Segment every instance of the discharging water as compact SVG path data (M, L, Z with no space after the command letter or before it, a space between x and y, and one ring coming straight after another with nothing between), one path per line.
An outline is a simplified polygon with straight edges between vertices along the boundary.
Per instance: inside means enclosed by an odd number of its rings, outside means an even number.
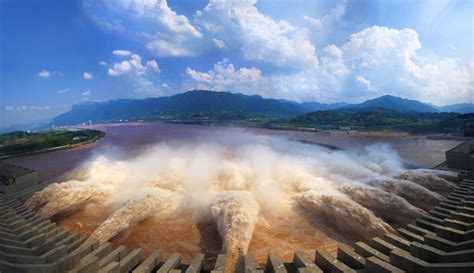
M423 137L387 138L371 138L315 134L308 132L295 132L201 126L191 126L154 123L142 125L107 125L100 127L107 132L107 136L95 144L75 149L12 159L15 163L37 169L43 179L53 178L73 170L63 184L52 184L28 200L26 205L37 210L42 217L59 219L62 224L89 235L94 239L143 248L145 252L161 248L167 256L176 251L182 252L188 261L199 251L212 256L225 251L232 257L248 252L256 253L258 261L264 261L269 251L276 251L286 258L295 250L303 250L311 254L317 248L323 247L333 252L338 242L348 242L389 232L394 232L394 228L415 218L440 200L454 186L448 179L455 174L425 169L441 163L444 158L444 151L460 143L452 140L428 140ZM345 150L331 150L322 146L300 143L294 139L338 146Z

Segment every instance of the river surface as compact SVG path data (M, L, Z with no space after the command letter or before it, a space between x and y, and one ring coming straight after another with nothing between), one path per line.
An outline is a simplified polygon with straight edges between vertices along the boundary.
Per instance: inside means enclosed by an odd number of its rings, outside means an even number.
M135 124L110 124L89 126L88 128L98 129L106 132L106 136L95 143L71 149L14 158L5 161L37 170L42 181L56 178L74 169L93 156L105 152L115 152L125 157L139 154L151 145L160 142L199 140L200 139L211 140L216 134L224 132L230 135L242 133L281 137L297 141L297 140L334 146L339 148L346 149L365 146L376 143L382 143L390 145L403 159L416 166L427 168L431 168L445 161L445 152L463 142L462 140L433 140L423 136L391 137L368 137L296 131L275 130L251 128L234 128L214 126L155 123L149 123L143 124L137 123Z
M87 127L106 131L106 136L94 143L71 149L7 159L6 161L37 170L42 181L52 180L68 173L74 178L73 171L100 155L104 154L125 161L143 153L158 143L197 143L201 141L215 143L238 141L245 144L247 136L267 139L283 138L287 140L314 143L345 149L363 148L376 149L381 146L371 144L383 143L392 147L393 154L399 154L408 165L430 168L442 163L445 158L445 151L461 143L461 140L430 140L423 136L393 137L368 137L344 135L335 135L311 132L273 130L249 128L235 128L212 126L153 123L137 124L110 124L89 126ZM248 252L256 254L257 262L265 262L268 252L276 251L286 260L291 260L294 250L301 250L312 256L315 249L324 248L334 255L339 243L352 243L361 238L351 233L342 233L335 229L332 217L317 217L297 207L289 214L268 213L258 218ZM157 249L162 250L165 259L175 252L181 252L184 261L190 262L195 254L200 252L211 258L222 252L222 241L215 221L207 217L197 219L194 210L186 210L164 217L150 217L112 239L113 246L124 244L130 249L140 246L146 255ZM88 205L72 214L59 218L58 223L84 235L89 235L117 209L97 203ZM133 196L135 188L124 194ZM288 145L289 149L295 145ZM390 157L391 153L385 156Z

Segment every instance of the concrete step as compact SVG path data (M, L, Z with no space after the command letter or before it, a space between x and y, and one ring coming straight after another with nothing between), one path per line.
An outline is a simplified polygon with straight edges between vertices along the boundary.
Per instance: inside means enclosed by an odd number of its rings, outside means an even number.
M323 273L323 271L308 257L302 252L300 251L296 251L295 253L294 251L293 261L293 265L300 271L299 269L304 268L304 269L314 273Z
M141 263L137 266L137 268L133 270L133 273L148 273L153 271L156 270L162 259L160 251L156 251L151 254Z
M422 243L424 242L424 240L423 236L421 236L412 232L411 232L404 228L400 228L396 230L398 231L398 233L402 235L405 238L410 241L416 241Z
M337 259L352 268L356 270L361 270L365 268L366 259L365 258L361 256L349 247L349 246L341 244L342 245L338 245L337 254Z
M384 261L389 262L389 260L390 260L388 256L377 250L363 242L359 242L361 241L355 243L355 252L362 256L362 257L367 258L373 256L374 256Z
M315 261L317 266L325 272L344 273L356 273L357 271L351 268L334 257L326 251L324 250L317 250L316 252L316 256Z
M266 266L264 272L267 273L286 273L288 272L280 256L275 253L269 253L267 259Z

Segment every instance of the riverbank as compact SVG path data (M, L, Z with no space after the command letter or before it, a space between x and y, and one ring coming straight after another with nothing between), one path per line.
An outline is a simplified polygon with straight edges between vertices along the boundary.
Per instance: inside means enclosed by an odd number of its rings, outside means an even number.
M250 122L223 123L219 122L195 121L156 121L159 122L172 124L195 125L218 126L222 127L243 128L251 128L284 131L307 132L312 132L320 134L344 136L363 137L386 138L400 138L412 136L423 136L435 140L465 140L470 138L458 136L453 136L444 134L424 133L413 133L402 131L371 131L349 130L321 130L314 127L307 127L289 126L266 124Z
M74 130L62 129L57 131L37 132L33 133L23 132L17 132L1 135L3 140L2 144L0 147L0 160L22 156L32 155L57 151L74 148L93 143L101 138L105 136L105 132L99 130L85 129Z

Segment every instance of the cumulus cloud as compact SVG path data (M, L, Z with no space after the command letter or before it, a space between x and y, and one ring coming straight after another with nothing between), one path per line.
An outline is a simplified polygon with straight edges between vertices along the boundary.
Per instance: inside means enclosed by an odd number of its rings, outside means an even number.
M222 49L227 49L225 42L222 40L217 39L213 38L213 40L212 38L213 42L217 48Z
M129 10L133 10L139 16L143 16L148 17L153 20L161 24L165 28L174 33L179 33L183 35L188 35L196 37L201 37L202 33L197 30L189 21L188 18L183 15L179 15L168 6L167 0L149 0L145 1L123 0L117 1L121 7Z
M135 89L134 91L148 93L156 95L156 94L163 89L157 86L156 86L153 78L153 74L160 73L160 68L158 64L155 59L148 60L143 64L141 56L131 52L130 59L119 62L113 63L108 69L108 75L112 77L118 77L123 76L134 85Z
M319 80L314 77L315 70L302 71L297 73L264 75L261 70L255 67L242 67L237 69L226 58L216 63L210 70L203 72L197 71L188 67L185 72L187 78L186 89L206 89L218 91L230 91L239 92L247 94L257 94L266 97L282 98L299 101L307 101L317 99L323 101L332 99L319 90L327 83Z
M375 91L375 89L371 84L370 80L367 79L360 75L357 75L355 79L357 79L355 80L361 84L366 87L367 90L371 91Z
M166 0L151 0L145 1L123 0L105 0L104 5L105 9L100 5L89 0L87 7L91 18L106 29L123 33L128 36L133 36L141 40L148 49L154 54L158 56L193 56L197 53L196 46L196 42L202 39L203 34L195 27L191 23L187 17L177 13L169 7ZM121 54L121 56L128 56L124 50ZM127 27L122 26L127 23Z
M146 66L154 71L159 73L160 71L160 69L158 63L154 60L149 60L148 62L147 60Z
M472 69L460 65L455 59L445 58L438 60L434 56L429 60L423 58L417 54L421 46L417 31L407 28L402 30L377 26L372 26L352 35L347 43L342 46L345 62L351 65L352 69L370 76L372 84L376 85L379 89L393 92L397 95L443 104L471 100L474 89L473 84ZM357 82L361 82L361 78L356 78Z
M248 68L243 68L235 69L234 64L229 64L227 58L215 64L212 69L206 72L200 72L186 67L186 75L191 81L190 87L198 89L209 89L219 91L235 91L247 93L253 91L264 84L264 79L261 74L260 70L254 67Z
M86 90L80 94L84 97L87 97L91 95L93 93L89 90Z
M142 64L142 59L139 55L135 54L132 54L130 59L118 63L114 63L112 67L108 69L108 75L111 76L119 76L125 74L132 73L132 72L136 74L136 75L140 75L144 73L146 69Z
M11 111L15 109L11 106L6 106L5 109L7 111Z
M274 64L281 67L288 66L313 66L317 65L316 50L312 43L309 41L307 29L296 27L290 23L283 20L277 21L270 17L265 15L259 11L255 5L257 1L226 1L210 0L204 9L196 13L195 20L197 24L218 39L225 42L228 47L236 48L240 48L245 58L249 60L257 61Z
M166 0L137 1L133 0L105 0L103 5L88 1L94 21L108 22L111 27L125 36L140 42L152 53L157 56L194 57L215 52L224 53L239 61L239 68L223 59L207 69L195 69L192 63L185 65L185 82L181 89L200 88L235 91L303 101L316 100L324 102L344 101L353 102L388 93L394 95L440 104L454 103L474 100L473 82L474 66L462 65L463 60L438 56L431 48L423 49L417 30L410 28L398 29L381 26L373 26L360 29L361 25L347 27L350 9L346 0L336 5L324 15L316 17L308 12L302 24L298 26L298 20L286 21L283 16L269 16L256 6L257 0L230 1L222 0L209 0L205 7L197 11L191 20L171 9ZM108 75L115 77L122 76L130 78L136 88L143 90L156 89L161 86L150 72L159 73L162 65L153 60L142 60L139 55L123 49L116 49L113 54L124 58L117 62L100 63L108 68Z
M61 72L57 71L49 71L45 69L38 73L38 77L43 78L50 78L60 76L64 75Z
M46 70L42 70L42 71L38 73L38 76L42 78L50 78L52 75L52 73Z
M84 72L83 75L83 79L88 80L94 79L93 78L93 74L90 72Z
M189 41L188 37L179 35L176 35L175 37L158 33L151 38L149 42L146 43L146 48L155 55L160 56L171 56L175 57L192 56L196 56L197 52L195 47L193 43Z
M127 50L115 50L112 52L114 55L121 56L127 56L131 55L131 52Z
M38 77L43 78L50 78L58 76L62 76L62 73L57 71L49 71L45 69L43 70L38 73Z
M142 58L137 54L131 54L130 59L115 63L110 67L108 69L108 75L113 77L118 76L129 74L133 74L136 76L141 76L146 73L148 69L150 69L156 72L160 71L158 64L155 60L147 60L145 67L142 63Z
M304 20L305 20L311 24L314 28L319 31L323 31L326 27L327 28L333 27L334 24L341 22L342 18L346 12L347 0L346 0L340 3L339 4L327 14L321 18L317 18L310 16L304 16Z

